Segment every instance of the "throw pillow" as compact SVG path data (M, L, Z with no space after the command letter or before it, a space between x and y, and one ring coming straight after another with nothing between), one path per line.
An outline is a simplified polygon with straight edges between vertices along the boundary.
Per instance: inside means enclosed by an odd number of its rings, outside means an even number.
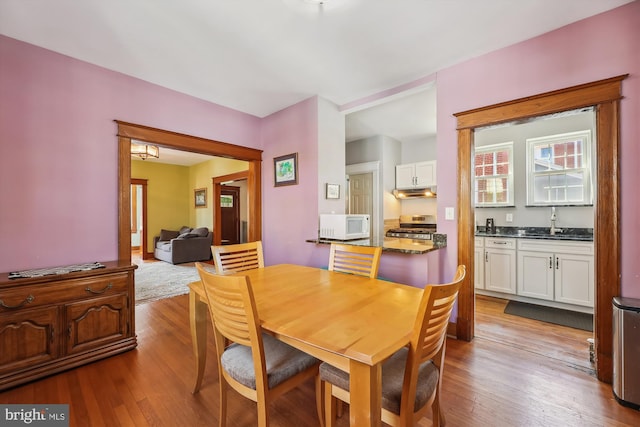
M192 230L191 228L186 226L182 226L179 231L179 235L186 234L184 233L188 233Z
M196 235L200 237L206 237L209 233L209 231L207 227L200 227L192 230L191 229L191 233Z
M188 232L186 233L181 234L176 238L181 239L187 239L192 238L199 237L198 235Z
M180 233L177 231L162 229L161 229L159 241L169 241L172 239L177 238Z

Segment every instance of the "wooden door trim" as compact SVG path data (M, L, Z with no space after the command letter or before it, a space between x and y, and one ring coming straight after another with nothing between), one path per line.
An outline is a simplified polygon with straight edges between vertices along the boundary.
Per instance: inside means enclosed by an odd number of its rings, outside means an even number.
M247 187L251 186L250 181L252 172L251 167L249 170L225 175L212 178L213 184L213 214L214 232L213 245L221 245L221 231L222 227L221 216L221 209L220 200L222 183L224 182L240 180L247 180ZM251 209L252 205L251 200L249 200L249 220L248 240L249 242L261 240L260 235L256 236L252 231L252 223L250 219L252 216ZM251 198L251 194L249 192L249 199ZM255 170L253 172L255 175Z
M130 214L130 198L131 164L130 145L132 139L152 143L163 147L221 157L231 158L248 162L247 180L249 240L261 240L262 211L261 206L261 165L262 150L255 149L183 134L115 120L118 127L117 133L118 143L118 260L131 263Z
M594 106L597 126L596 133L598 147L596 192L594 199L594 235L601 237L595 239L595 279L594 330L596 365L596 373L599 380L610 383L612 379L612 298L620 293L620 232L619 142L619 103L622 96L622 81L629 75L622 75L611 78L454 114L457 119L458 139L458 263L466 265L468 271L474 271L474 208L472 196L472 169L471 158L475 128L585 107ZM467 275L458 298L458 316L456 320L456 333L458 338L469 341L473 338L475 323L474 315L475 295L472 275Z

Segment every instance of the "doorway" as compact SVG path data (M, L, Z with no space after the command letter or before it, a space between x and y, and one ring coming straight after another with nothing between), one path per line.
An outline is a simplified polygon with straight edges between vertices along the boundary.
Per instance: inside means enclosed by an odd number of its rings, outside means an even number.
M131 224L131 250L138 253L143 260L151 258L148 256L147 245L147 180L132 178L130 182Z
M225 185L221 187L220 205L221 209L221 220L222 224L221 229L221 239L223 245L230 244L237 244L241 242L240 233L240 187Z
M458 263L466 265L469 272L474 270L474 214L472 196L472 179L471 154L474 148L474 130L481 127L586 107L594 106L596 113L596 138L598 142L598 153L595 170L597 175L594 202L596 213L594 220L594 235L608 237L595 240L595 274L594 341L596 373L599 380L611 383L613 373L612 298L620 293L620 261L619 182L618 165L619 129L620 125L619 104L622 97L622 82L628 75L624 75L464 112L456 113L458 134ZM464 281L458 299L458 316L456 320L456 334L459 339L469 341L473 338L475 325L474 312L474 302L475 298L473 280L470 274Z

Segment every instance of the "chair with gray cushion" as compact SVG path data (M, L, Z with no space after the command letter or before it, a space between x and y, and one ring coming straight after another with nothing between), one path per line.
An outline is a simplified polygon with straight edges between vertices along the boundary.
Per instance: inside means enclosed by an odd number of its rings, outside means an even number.
M226 425L227 384L245 397L258 403L258 426L269 426L269 404L280 395L296 387L308 379L317 376L319 364L318 360L262 332L249 277L238 275L219 275L208 272L201 263L196 263L207 297L213 325L218 362L220 403L219 408L219 423L221 427Z
M439 398L442 382L442 370L444 359L447 327L453 306L466 271L465 266L458 266L453 282L443 285L429 285L425 287L409 345L399 350L382 364L382 421L392 426L415 426L431 406L433 426L440 426L445 424L444 416L441 412ZM326 427L333 427L335 420L336 397L349 404L349 374L326 363L322 363L319 370L320 392L322 396L318 400L318 412L324 419Z
M160 235L154 237L154 256L156 259L175 264L200 261L205 261L211 259L211 246L213 235L206 227L192 228L184 226L179 230L175 231L162 229Z

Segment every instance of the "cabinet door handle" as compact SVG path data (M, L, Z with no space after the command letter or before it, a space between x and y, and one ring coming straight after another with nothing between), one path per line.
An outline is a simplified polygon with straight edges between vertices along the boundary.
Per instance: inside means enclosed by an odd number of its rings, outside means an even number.
M556 268L558 271L559 267L559 259L560 258L556 257Z
M485 262L488 262L488 252L485 252Z
M551 269L553 268L553 264L552 257L549 257L549 268Z
M0 307L6 308L9 309L15 309L20 308L34 301L35 297L34 296L30 294L29 296L20 303L16 305L8 305L2 300L0 300Z
M101 290L95 290L91 289L92 288L88 286L84 289L88 292L94 294L102 294L104 293L113 287L112 283L110 282L106 287Z
M51 327L50 332L50 342L52 343L54 342L55 334L54 329L55 328Z

